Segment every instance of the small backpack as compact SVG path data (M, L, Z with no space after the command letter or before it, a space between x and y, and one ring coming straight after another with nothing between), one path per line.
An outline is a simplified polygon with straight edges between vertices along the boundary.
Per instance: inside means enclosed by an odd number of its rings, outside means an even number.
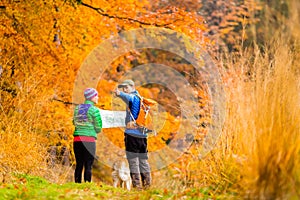
M88 118L87 114L89 109L92 105L90 104L80 104L78 107L78 112L77 116L74 117L76 117L76 121L81 123L83 122L87 122L89 121Z
M135 120L131 113L130 111L130 113L134 122L143 133L154 132L155 135L156 133L153 126L153 124L152 117L150 113L150 109L157 105L157 102L151 99L143 97L137 94L137 95L140 99L140 110L137 119Z

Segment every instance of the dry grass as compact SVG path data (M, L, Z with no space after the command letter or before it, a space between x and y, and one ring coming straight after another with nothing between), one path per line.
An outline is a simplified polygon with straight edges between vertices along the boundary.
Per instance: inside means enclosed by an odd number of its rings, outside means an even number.
M71 170L74 170L69 167L62 166L57 160L55 166L48 162L50 159L49 146L55 142L56 137L50 138L49 137L46 126L50 126L45 117L45 109L47 109L48 104L47 97L41 95L38 99L31 96L25 95L28 93L20 91L16 97L12 98L9 94L5 93L1 95L7 103L0 105L0 118L1 116L0 126L0 182L10 182L14 174L29 174L44 177L53 182L60 183L70 179L69 175ZM31 92L37 95L39 91L35 90Z
M1 105L1 120L0 124L2 128L0 131L0 171L2 175L3 182L8 180L11 173L26 173L37 174L38 172L42 172L46 165L44 164L47 156L45 149L44 142L44 138L35 132L34 125L35 124L31 121L35 118L37 118L36 112L29 111L25 112L19 111L12 111L12 109L7 109L6 112ZM35 108L33 105L33 111Z
M227 112L226 120L221 137L218 144L211 153L201 160L197 161L190 158L186 161L181 171L177 173L175 168L168 173L160 176L162 180L158 182L160 187L173 188L175 192L188 187L210 187L214 189L210 192L215 195L226 194L231 194L235 197L254 199L281 199L300 198L298 188L300 188L300 118L299 75L297 71L299 61L294 52L289 50L283 40L278 39L263 53L257 49L253 52L244 52L242 58L234 59L227 58L226 63L231 66L230 70L226 69L228 74L226 78ZM250 74L244 73L251 69L256 69Z
M299 131L299 124L300 120L299 113L299 76L295 70L298 66L295 66L296 60L295 54L289 49L284 40L278 39L270 45L272 49L265 49L263 54L256 50L254 56L248 54L249 58L253 57L255 70L250 78L242 76L238 77L231 86L229 91L230 97L228 104L229 111L225 130L225 134L232 139L228 146L232 151L231 153L237 156L242 162L240 170L242 178L240 183L247 195L252 198L267 199L286 198L287 196L296 192L296 188L299 181L297 175L299 167L300 138ZM247 69L246 63L239 63Z

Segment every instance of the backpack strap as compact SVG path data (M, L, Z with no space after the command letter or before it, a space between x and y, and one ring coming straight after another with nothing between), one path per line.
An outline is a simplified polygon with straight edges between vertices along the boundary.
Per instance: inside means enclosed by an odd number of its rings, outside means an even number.
M129 107L128 110L133 121L134 121L135 125L137 125L136 120L135 120L133 115Z
M140 102L141 106L145 112L146 114L145 113L145 118L146 118L150 110L150 106L144 104L143 100L144 98L138 94L134 94L140 98Z

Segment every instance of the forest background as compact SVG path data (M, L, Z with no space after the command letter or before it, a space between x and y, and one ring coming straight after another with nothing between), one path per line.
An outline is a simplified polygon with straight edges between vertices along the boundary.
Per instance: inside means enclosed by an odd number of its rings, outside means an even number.
M170 191L177 197L188 195L203 197L203 187L210 198L223 196L237 198L280 199L300 199L300 163L299 106L300 4L297 0L270 0L266 1L248 0L212 1L168 0L164 1L148 0L113 1L97 0L39 0L33 1L5 0L0 2L0 109L0 179L2 188L15 181L22 182L23 178L16 178L15 174L23 174L41 177L52 183L72 182L72 174L75 163L72 148L72 133L74 129L72 124L74 84L80 67L91 51L104 41L121 33L139 28L159 28L168 29L183 34L201 46L207 51L220 73L226 98L225 120L222 131L213 149L204 157L200 156L204 139L207 135L211 122L211 99L204 85L198 84L201 74L197 74L188 62L181 57L172 53L156 49L139 49L127 52L109 64L97 86L100 97L98 106L102 109L114 109L114 98L110 93L126 73L141 65L149 63L159 63L174 68L193 85L194 96L200 109L197 128L188 139L191 143L179 158L164 168L153 172L153 189L162 189L162 196ZM180 101L170 89L161 85L151 84L137 88L143 95L155 99L161 105L164 122L157 136L149 138L149 151L154 152L168 146L178 133L178 127L184 123L181 114ZM94 175L95 181L111 185L111 168L101 161L101 155L95 165ZM117 147L124 148L122 129L103 129L102 133ZM120 154L116 152L110 156L112 160ZM99 148L105 150L106 146L98 144ZM145 74L143 78L156 75Z

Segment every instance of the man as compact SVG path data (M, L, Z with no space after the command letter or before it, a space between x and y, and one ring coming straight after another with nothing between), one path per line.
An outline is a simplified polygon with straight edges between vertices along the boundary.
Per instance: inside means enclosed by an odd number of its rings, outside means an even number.
M148 188L151 184L150 166L148 162L147 138L147 134L143 133L141 130L136 127L135 122L138 116L140 109L140 100L138 96L138 91L136 91L134 82L131 80L124 80L118 87L115 91L115 94L119 97L125 102L127 106L126 113L126 117L125 121L126 125L124 136L126 155L129 165L133 188L141 189L141 180L143 188ZM122 89L124 91L120 91L118 88Z
M85 100L84 104L77 105L74 111L73 123L75 127L74 136L74 141L73 146L75 155L76 163L76 167L74 175L76 183L81 183L82 179L82 172L84 166L84 182L91 182L92 172L92 165L94 161L96 149L96 144L95 140L97 139L97 133L101 132L102 126L102 121L99 109L93 105L98 103L98 92L93 88L87 88L84 92Z

